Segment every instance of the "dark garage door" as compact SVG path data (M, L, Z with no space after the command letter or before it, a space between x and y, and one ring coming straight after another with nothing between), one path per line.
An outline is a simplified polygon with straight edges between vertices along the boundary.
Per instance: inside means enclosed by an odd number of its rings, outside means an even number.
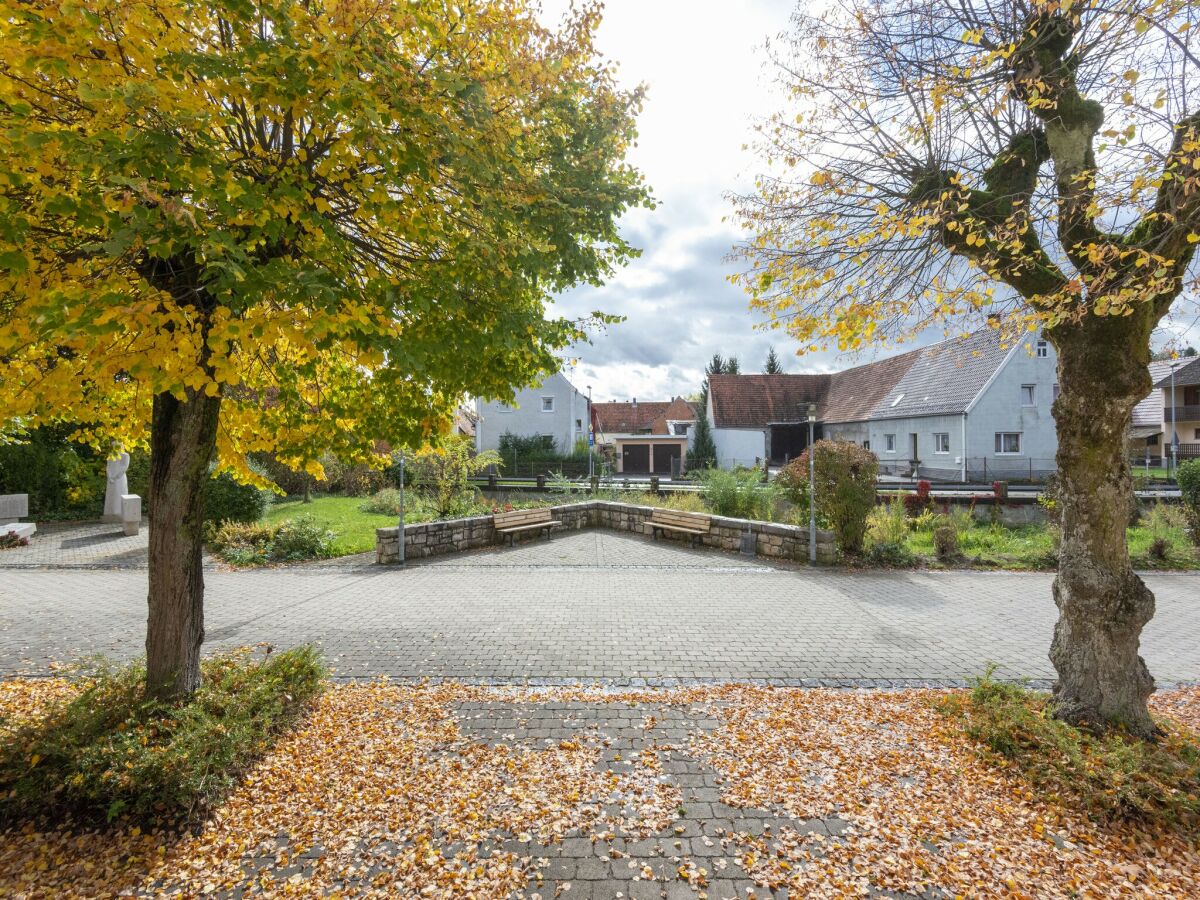
M648 444L623 444L622 449L622 473L644 474L649 472L650 457Z
M657 474L670 476L673 471L672 462L680 458L681 452L680 446L676 444L660 444L655 446L653 472Z

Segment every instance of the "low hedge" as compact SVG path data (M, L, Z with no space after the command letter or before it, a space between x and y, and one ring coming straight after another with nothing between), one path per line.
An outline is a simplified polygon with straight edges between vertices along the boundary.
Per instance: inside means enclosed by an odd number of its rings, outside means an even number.
M75 697L52 706L42 717L14 725L0 719L0 823L44 815L167 821L191 818L220 801L248 768L326 687L326 671L315 648L301 647L255 659L247 648L211 657L202 664L203 684L188 701L168 703L147 699L143 691L144 667L141 663L103 669L82 679Z

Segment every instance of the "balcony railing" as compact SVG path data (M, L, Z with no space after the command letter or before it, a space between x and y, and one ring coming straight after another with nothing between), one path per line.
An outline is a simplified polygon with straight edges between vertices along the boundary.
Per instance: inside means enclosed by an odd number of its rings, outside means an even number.
M1193 421L1200 421L1200 405L1174 406L1175 417L1174 421L1182 422ZM1164 423L1168 425L1172 422L1172 407L1166 407L1164 411Z

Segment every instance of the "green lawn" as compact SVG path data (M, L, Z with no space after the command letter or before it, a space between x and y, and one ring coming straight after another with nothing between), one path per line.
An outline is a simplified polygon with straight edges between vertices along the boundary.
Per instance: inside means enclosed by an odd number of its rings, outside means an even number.
M1054 569L1053 542L1049 529L1039 524L1009 527L981 524L959 534L960 547L964 557L958 564L1015 569ZM1139 525L1127 530L1130 556L1136 568L1173 570L1184 569L1200 569L1200 556L1181 527L1157 528ZM920 530L910 533L907 546L924 564L937 565L932 530ZM1166 559L1154 559L1148 551L1155 538L1161 536L1167 541Z
M308 504L292 499L275 503L264 518L266 522L278 524L301 515L311 516L319 523L338 535L333 546L334 554L339 556L375 550L375 530L381 527L396 526L397 517L363 512L360 508L366 497L317 496Z

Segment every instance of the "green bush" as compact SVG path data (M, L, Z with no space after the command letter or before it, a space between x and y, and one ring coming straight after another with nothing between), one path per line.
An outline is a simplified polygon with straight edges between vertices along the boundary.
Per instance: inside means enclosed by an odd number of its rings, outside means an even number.
M396 488L384 488L365 500L359 507L361 511L372 514L398 516L400 509L400 491ZM406 501L411 501L412 494L406 496Z
M469 514L476 506L476 495L468 480L491 466L500 464L500 459L496 451L486 451L475 455L471 439L461 436L452 436L436 447L427 447L412 456L415 483L425 491L427 499L441 519Z
M240 482L228 471L210 477L205 489L205 522L219 523L226 522L255 522L262 518L273 500L273 492ZM250 469L266 478L266 474L256 463L250 463Z
M700 475L704 488L704 496L713 514L737 518L768 520L771 516L777 491L773 485L763 485L761 470L739 468L730 470L714 469L706 470Z
M91 448L68 440L73 428L66 426L46 426L15 435L21 443L0 443L0 494L17 493L28 494L30 518L37 520L72 519L96 519L102 514L106 482L106 458Z
M286 562L330 557L336 534L320 525L312 516L302 515L288 520L281 525L271 545L270 558L275 561Z
M875 506L876 482L879 462L870 451L849 442L822 440L805 450L796 462L800 471L807 472L809 453L815 453L816 503L818 517L833 530L838 547L843 553L856 554L862 551L867 527L868 517Z
M1177 482L1181 492L1183 505L1187 520L1187 529L1189 537L1196 546L1200 546L1200 458L1186 461L1178 465L1177 473Z
M873 543L869 546L865 557L868 563L879 566L907 568L917 564L917 557L909 548L906 543L898 542L883 542L879 543Z
M867 530L867 542L869 550L875 546L906 546L910 529L903 495L895 494L888 503L876 505L868 515Z
M202 687L187 701L165 703L147 699L143 691L144 669L140 662L117 669L106 668L82 680L79 694L52 707L44 717L12 726L0 720L0 823L35 816L77 813L111 820L124 815L159 822L193 817L216 804L255 760L268 750L276 736L296 720L325 687L325 670L315 648L301 647L254 660L246 650L222 654L202 662Z
M312 516L301 515L278 524L225 522L218 527L209 525L207 538L210 548L228 563L241 566L260 565L270 562L284 562L331 557L336 534L320 525Z

